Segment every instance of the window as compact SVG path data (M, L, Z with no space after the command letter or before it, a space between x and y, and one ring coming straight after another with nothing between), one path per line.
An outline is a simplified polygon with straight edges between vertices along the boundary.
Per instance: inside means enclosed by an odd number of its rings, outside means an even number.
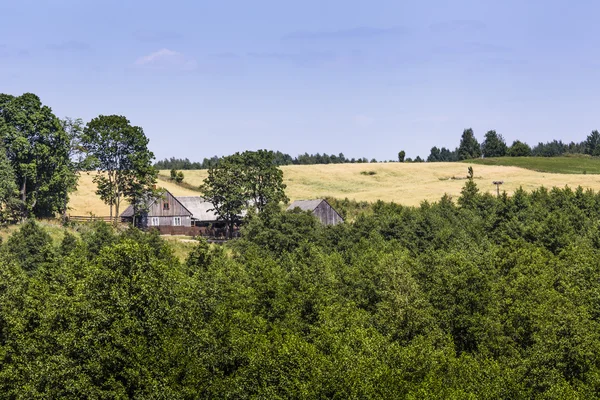
M181 217L174 217L173 221L173 225L176 226L181 226Z
M159 224L159 218L157 217L152 217L150 223L151 226L159 226L160 222Z
M163 205L163 210L169 210L169 204L168 202L164 202Z

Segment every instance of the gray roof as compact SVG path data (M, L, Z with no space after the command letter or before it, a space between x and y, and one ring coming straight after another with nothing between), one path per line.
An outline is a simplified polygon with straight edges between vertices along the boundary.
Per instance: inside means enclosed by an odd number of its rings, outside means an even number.
M133 206L131 205L129 205L121 215L121 217L133 217L134 213Z
M217 221L218 217L217 213L213 210L209 211L209 210L214 208L213 204L207 201L203 197L197 196L184 196L182 197L176 197L182 205L192 213L192 218L201 221Z
M297 207L304 211L313 211L325 200L323 199L316 199L314 200L297 200L292 203L287 209L288 210L292 210Z

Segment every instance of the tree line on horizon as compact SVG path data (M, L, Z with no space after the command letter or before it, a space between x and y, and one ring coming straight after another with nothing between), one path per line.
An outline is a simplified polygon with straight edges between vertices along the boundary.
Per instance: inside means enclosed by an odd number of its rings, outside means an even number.
M575 142L565 143L561 140L554 140L546 142L540 142L532 147L523 141L515 140L509 147L502 135L491 129L485 134L483 142L479 143L474 134L473 129L464 129L459 146L452 150L445 147L432 147L426 160L417 155L414 159L406 157L405 151L399 151L397 160L379 161L380 162L452 162L484 157L554 157L569 154L586 154L592 156L600 156L600 134L596 129L582 142ZM279 151L274 151L274 162L276 166L355 163L377 163L377 159L357 158L346 158L343 153L335 154L320 153L312 154L304 153L295 157ZM182 170L209 169L217 165L220 159L217 155L210 158L204 158L202 162L193 162L186 158L173 157L158 161L153 165L160 170Z
M473 130L469 128L464 130L458 147L453 150L442 147L441 149L435 146L431 150L426 162L448 162L459 161L483 157L485 158L498 157L525 157L529 156L538 157L554 157L569 154L584 154L592 156L600 156L600 133L596 130L592 131L584 141L577 143L575 142L565 143L560 140L554 140L545 143L541 142L531 148L527 143L517 140L513 141L512 145L508 146L502 135L493 130L488 131L485 135L483 142L479 143L475 137Z

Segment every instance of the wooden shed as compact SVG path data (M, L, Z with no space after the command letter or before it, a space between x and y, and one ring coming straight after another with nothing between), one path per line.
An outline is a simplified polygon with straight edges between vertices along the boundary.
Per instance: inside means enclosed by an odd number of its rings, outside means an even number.
M148 213L139 216L139 221L136 221L136 226L143 228L167 226L177 226L190 227L192 224L192 213L174 196L169 191L165 191L163 197L152 202L149 207ZM131 205L120 215L123 222L133 222L134 211Z
M344 222L342 217L325 199L316 199L314 200L298 200L293 202L288 208L288 210L292 210L296 208L299 208L304 211L311 211L324 225L335 225Z

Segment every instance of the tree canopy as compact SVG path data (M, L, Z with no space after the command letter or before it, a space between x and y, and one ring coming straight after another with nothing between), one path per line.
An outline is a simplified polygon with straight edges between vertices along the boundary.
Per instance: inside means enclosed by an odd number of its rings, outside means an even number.
M248 151L221 158L216 166L208 170L208 176L200 188L204 197L214 205L214 209L222 220L226 222L229 229L229 235L233 234L234 225L240 221L242 212L251 209L255 209L259 212L263 211L267 204L272 203L287 202L289 198L285 196L285 186L282 172L274 162L274 155L272 151L260 150L255 152Z
M86 124L81 144L89 158L91 167L100 172L94 176L94 182L98 185L97 193L110 208L110 217L113 218L113 206L115 210L114 217L118 219L121 201L125 198L135 205L148 197L148 193L152 192L152 187L156 181L157 171L152 167L153 153L147 148L148 140L141 127L132 126L127 118L115 115L107 116L100 115Z
M472 129L468 128L470 129L465 129L461 137L461 139L457 154L458 154L458 160L466 160L475 158L479 158L481 155L481 151L479 143L475 137Z
M507 153L508 149L503 137L494 130L491 130L486 133L485 138L481 146L482 153L484 157L504 157Z
M14 173L16 184L20 193L21 217L25 218L31 215L40 216L52 216L65 210L68 194L76 184L70 153L70 141L59 120L48 106L43 105L38 96L29 93L16 97L0 93L0 137Z

